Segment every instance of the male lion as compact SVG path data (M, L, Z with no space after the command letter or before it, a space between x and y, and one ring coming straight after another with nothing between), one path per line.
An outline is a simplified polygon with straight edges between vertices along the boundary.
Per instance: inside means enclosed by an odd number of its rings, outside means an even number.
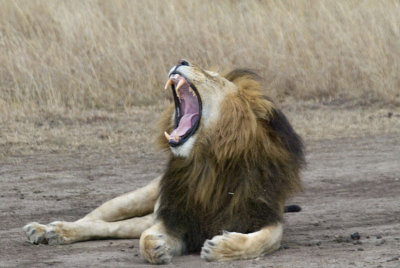
M33 222L23 228L32 243L64 244L97 238L140 238L140 253L147 261L154 264L169 263L174 256L190 252L201 251L201 257L208 261L220 261L255 258L278 249L282 235L282 216L285 209L285 202L291 195L300 190L300 171L304 164L303 146L301 140L280 110L260 92L261 84L257 76L251 72L243 70L234 70L223 76L200 68L182 59L170 72L166 87L171 86L175 107L171 106L164 115L161 125L163 131L158 140L162 147L169 150L169 160L164 174L145 187L110 200L75 223L58 221L45 225Z

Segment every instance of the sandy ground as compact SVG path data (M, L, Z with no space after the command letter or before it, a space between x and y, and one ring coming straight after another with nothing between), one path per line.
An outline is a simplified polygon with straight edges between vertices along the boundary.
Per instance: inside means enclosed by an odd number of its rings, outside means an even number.
M304 191L291 201L302 206L303 212L285 215L285 228L281 249L273 254L254 260L223 263L206 263L197 255L175 257L170 267L400 267L400 134L388 134L368 137L332 139L308 142L307 147L308 169L303 173ZM156 153L149 153L118 155L93 154L83 152L70 154L63 153L8 157L1 160L0 171L0 267L45 267L49 266L64 267L145 267L149 266L139 256L138 240L105 240L91 241L62 246L32 245L27 242L21 228L26 222L35 221L45 223L55 220L74 220L83 216L106 200L143 185L162 172L165 161L164 156ZM351 234L359 232L360 240L352 239Z

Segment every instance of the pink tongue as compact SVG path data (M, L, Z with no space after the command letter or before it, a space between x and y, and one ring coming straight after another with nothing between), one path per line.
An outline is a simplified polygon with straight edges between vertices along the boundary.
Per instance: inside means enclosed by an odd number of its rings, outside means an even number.
M192 124L192 119L196 119L198 115L198 113L193 113L195 114L187 114L183 115L179 123L179 125L174 131L175 133L181 137L182 136L191 128Z

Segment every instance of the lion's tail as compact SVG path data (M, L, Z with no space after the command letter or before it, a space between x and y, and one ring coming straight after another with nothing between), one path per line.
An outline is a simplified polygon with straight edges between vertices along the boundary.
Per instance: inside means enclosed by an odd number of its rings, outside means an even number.
M284 211L286 213L298 212L301 211L301 207L297 205L287 205L289 206L285 206Z

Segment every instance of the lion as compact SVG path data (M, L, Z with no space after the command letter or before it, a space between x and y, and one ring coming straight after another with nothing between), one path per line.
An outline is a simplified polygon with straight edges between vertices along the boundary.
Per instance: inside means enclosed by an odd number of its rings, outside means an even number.
M200 251L200 256L207 261L224 261L255 258L273 252L280 247L283 229L282 224L283 212L297 211L299 207L285 206L285 202L301 189L300 172L305 163L303 143L284 115L270 99L263 95L261 79L251 71L238 69L222 74L205 70L185 60L181 61L170 70L165 88L171 87L174 101L162 117L160 135L157 139L160 146L168 152L169 157L164 174L153 180L146 186L108 201L81 219L74 222L57 221L44 225L34 222L25 225L23 229L31 243L65 244L92 239L107 238L140 238L140 254L148 263L159 264L170 263L173 256Z

